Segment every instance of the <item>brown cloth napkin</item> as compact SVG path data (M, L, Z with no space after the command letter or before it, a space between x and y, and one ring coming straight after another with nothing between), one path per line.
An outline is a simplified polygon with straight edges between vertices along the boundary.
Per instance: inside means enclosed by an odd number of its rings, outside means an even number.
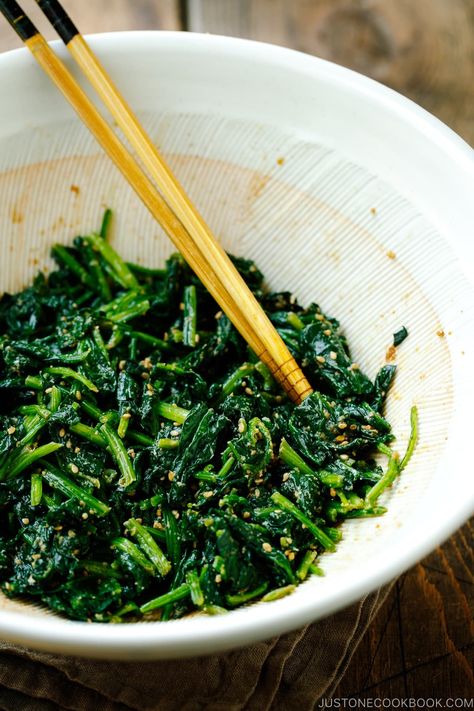
M332 616L292 633L225 654L181 660L133 663L99 661L37 652L0 641L0 710L11 711L220 711L304 711L314 708L321 697L330 698L343 675L358 644L389 592L387 586Z

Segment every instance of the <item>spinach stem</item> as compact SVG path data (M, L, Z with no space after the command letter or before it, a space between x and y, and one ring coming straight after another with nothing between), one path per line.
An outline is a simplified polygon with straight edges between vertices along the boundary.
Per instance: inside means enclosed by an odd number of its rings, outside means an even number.
M102 257L105 261L124 284L130 289L135 289L139 287L138 281L124 261L106 240L99 235L92 233L86 237L87 242L91 244L92 248L100 253Z
M139 546L145 554L152 562L157 572L164 577L171 569L171 565L158 545L147 530L135 519L132 518L124 522L124 527L129 531L131 535L137 539Z
M279 452L279 456L281 460L291 467L298 469L301 472L310 476L316 477L317 475L302 458L289 444L285 438L282 438Z
M379 497L387 487L391 486L399 474L399 456L397 452L392 452L389 461L387 469L385 473L381 478L369 491L365 496L368 508L372 508Z
M193 604L197 607L202 607L204 603L204 596L201 588L198 574L194 571L189 571L186 575L186 583L188 584L191 597Z
M169 592L157 597L142 605L140 608L141 613L145 614L156 609L161 608L168 604L176 602L190 595L190 586L186 583L184 583L173 590L170 590Z
M112 546L118 550L148 573L148 574L153 576L155 573L155 569L152 563L134 543L128 539L123 537L117 537L112 542Z
M104 516L110 512L110 506L101 501L67 477L56 467L44 460L39 462L43 469L43 476L52 487L59 490L68 497L71 497L83 503L84 509L91 510L99 516Z
M190 347L195 347L196 343L197 315L197 306L196 289L194 285L185 287L184 292L184 301L183 324L183 344Z
M226 594L226 600L227 604L232 607L236 607L241 605L251 600L261 596L268 588L268 582L265 581L260 585L252 590L247 592L234 594Z
M28 447L24 447L14 459L9 467L7 467L6 476L9 480L13 478L43 457L45 457L63 447L63 445L59 443L52 442L40 446L35 449L31 449Z
M69 426L70 431L98 446L103 447L107 446L105 439L101 436L97 430L91 427L80 422L73 424Z
M107 240L109 233L113 215L112 209L107 208L104 213L99 233L101 238L104 240Z
M159 448L162 449L174 449L178 447L179 447L179 439L164 438L160 438L157 442Z
M317 555L317 551L308 550L305 554L296 572L296 576L302 581L306 579L311 566L315 559Z
M79 278L81 282L94 289L95 285L91 276L87 271L70 252L67 248L60 244L56 244L52 248L51 252L53 257L58 263L58 264L66 267Z
M190 411L173 404L164 402L159 402L157 408L157 413L163 417L179 424L183 424L187 417Z
M246 376L254 371L255 365L251 363L245 363L240 366L226 379L222 385L222 391L220 397L221 400L231 394Z
M31 506L35 507L41 503L42 495L42 478L41 474L37 472L33 472L31 476L31 489L30 498Z
M274 589L262 597L262 602L269 602L277 600L282 598L292 593L296 588L295 584L291 584L286 586Z
M411 409L410 416L411 429L408 443L406 452L399 464L399 472L400 474L409 462L412 456L418 440L418 429L419 427L418 410L415 404Z
M76 380L95 393L99 392L97 386L85 376L70 368L66 367L58 366L48 367L44 369L44 372L48 373L48 374L61 376L63 378L70 378Z
M99 430L106 442L110 450L111 454L123 477L119 480L119 486L126 488L136 481L136 475L130 458L121 439L112 427L105 423L100 426Z
M313 535L323 547L330 551L336 550L334 543L331 539L324 531L317 526L297 507L289 500L278 491L274 491L271 496L271 499L282 509L288 512L302 523Z
M289 312L287 316L287 320L290 325L298 331L303 329L304 328L304 324L303 322L298 316L295 312Z

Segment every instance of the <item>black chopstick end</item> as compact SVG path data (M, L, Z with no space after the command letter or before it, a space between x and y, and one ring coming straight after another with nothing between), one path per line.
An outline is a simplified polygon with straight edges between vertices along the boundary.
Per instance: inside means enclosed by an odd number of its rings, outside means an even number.
M28 17L26 16L21 8L15 0L0 0L0 11L8 21L12 27L18 34L22 41L26 41L30 39L38 33L37 29Z
M80 33L58 0L36 0L37 4L44 13L53 26L54 28L65 44L67 44Z

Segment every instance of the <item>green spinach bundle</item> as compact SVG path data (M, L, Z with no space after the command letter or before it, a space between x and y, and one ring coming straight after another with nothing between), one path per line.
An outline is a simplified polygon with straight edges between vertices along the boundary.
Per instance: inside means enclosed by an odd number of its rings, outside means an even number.
M416 410L412 411L412 434L407 454L401 461L388 446L393 437L382 409L396 366L384 365L373 383L353 361L337 321L324 315L315 303L304 309L289 292L271 293L264 287L262 274L251 260L231 258L316 389L298 408L288 400L178 253L169 258L163 270L125 263L106 240L110 215L107 211L100 233L75 238L73 246L56 245L51 252L59 267L47 277L40 272L31 286L16 294L4 294L0 302L0 583L5 595L27 597L73 619L116 622L148 616L167 620L198 610L213 614L256 600L273 600L290 592L309 575L322 575L318 558L323 551L333 551L341 536L341 521L382 514L385 510L376 500L406 464L416 441ZM373 458L378 449L389 457L385 473ZM396 334L397 344L407 335L405 331Z

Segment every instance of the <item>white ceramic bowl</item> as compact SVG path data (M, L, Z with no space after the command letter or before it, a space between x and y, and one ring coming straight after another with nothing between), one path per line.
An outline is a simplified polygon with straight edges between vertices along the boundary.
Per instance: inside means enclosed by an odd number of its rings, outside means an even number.
M21 602L1 601L0 637L44 650L120 659L149 659L210 653L282 633L337 610L397 576L449 536L474 510L469 444L474 392L473 324L474 320L474 198L474 164L472 150L444 125L409 100L360 75L323 61L278 47L227 38L173 33L123 33L93 37L90 41L226 247L235 253L255 257L274 289L289 288L304 302L316 299L326 311L341 320L358 363L372 375L383 362L393 332L405 324L411 335L399 350L399 373L389 398L388 413L402 449L406 441L410 406L415 401L420 409L420 442L409 467L384 499L390 510L383 518L346 523L339 551L321 559L327 577L311 579L290 596L274 603L258 604L219 617L196 617L163 623L109 625L73 623ZM171 250L169 242L25 50L0 55L0 291L21 288L41 266L49 267L48 246L98 226L104 204L116 209L116 245L128 257L157 265Z

